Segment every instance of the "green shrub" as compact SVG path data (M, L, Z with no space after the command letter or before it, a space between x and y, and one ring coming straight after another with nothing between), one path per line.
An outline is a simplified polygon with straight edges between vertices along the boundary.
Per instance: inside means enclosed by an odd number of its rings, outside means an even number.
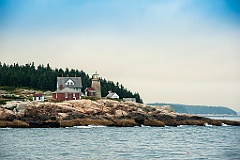
M85 99L95 101L101 99L97 97L85 96L87 97L81 97L81 99Z
M7 100L0 100L0 105L2 105L6 104Z
M0 87L1 90L5 90L9 92L10 91L14 91L15 89L15 87L11 86L0 86Z

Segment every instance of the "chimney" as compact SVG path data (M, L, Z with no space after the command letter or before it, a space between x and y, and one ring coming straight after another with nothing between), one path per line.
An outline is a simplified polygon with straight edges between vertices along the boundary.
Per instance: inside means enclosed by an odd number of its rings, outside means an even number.
M63 85L60 85L59 89L62 90L63 89Z

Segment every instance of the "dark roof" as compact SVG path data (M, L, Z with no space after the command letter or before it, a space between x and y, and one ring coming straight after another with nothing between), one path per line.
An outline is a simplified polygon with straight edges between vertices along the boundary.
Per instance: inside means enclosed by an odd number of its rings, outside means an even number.
M97 92L93 89L95 88L90 87L88 88L86 88L85 91L93 92Z
M42 94L33 94L33 97L42 97L44 95Z
M90 87L86 89L90 90L94 90L94 88Z
M59 88L61 84L63 88L67 87L72 88L82 88L82 82L81 77L57 77L57 85L58 85L57 87ZM70 86L72 85L66 85L66 83L70 78L74 83L74 85Z

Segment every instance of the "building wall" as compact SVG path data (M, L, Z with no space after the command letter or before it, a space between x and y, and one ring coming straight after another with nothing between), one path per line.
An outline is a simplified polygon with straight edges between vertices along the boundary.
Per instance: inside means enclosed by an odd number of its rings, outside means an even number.
M88 92L90 91L86 92L86 95L89 96L96 96L96 92Z
M114 94L111 98L119 99L119 96L116 94Z
M52 96L52 97L58 101L72 100L76 100L80 99L80 93L53 93ZM75 98L74 99L74 94L75 94Z
M90 87L94 88L94 89L96 92L96 97L99 97L100 99L101 95L101 88L100 81L98 80L94 80L93 78L92 82L92 86Z
M33 97L33 100L36 101L44 101L44 96L40 97Z

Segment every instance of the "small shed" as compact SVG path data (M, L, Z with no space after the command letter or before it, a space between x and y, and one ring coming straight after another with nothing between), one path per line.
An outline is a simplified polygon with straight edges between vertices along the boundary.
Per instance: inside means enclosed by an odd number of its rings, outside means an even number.
M36 94L33 94L33 101L42 101L43 103L44 99L44 95L40 93Z
M108 98L115 99L119 99L119 95L118 97L117 93L109 91L109 94L105 97Z
M96 96L96 90L95 92L94 88L90 87L88 88L86 88L85 91L85 95L88 96Z

